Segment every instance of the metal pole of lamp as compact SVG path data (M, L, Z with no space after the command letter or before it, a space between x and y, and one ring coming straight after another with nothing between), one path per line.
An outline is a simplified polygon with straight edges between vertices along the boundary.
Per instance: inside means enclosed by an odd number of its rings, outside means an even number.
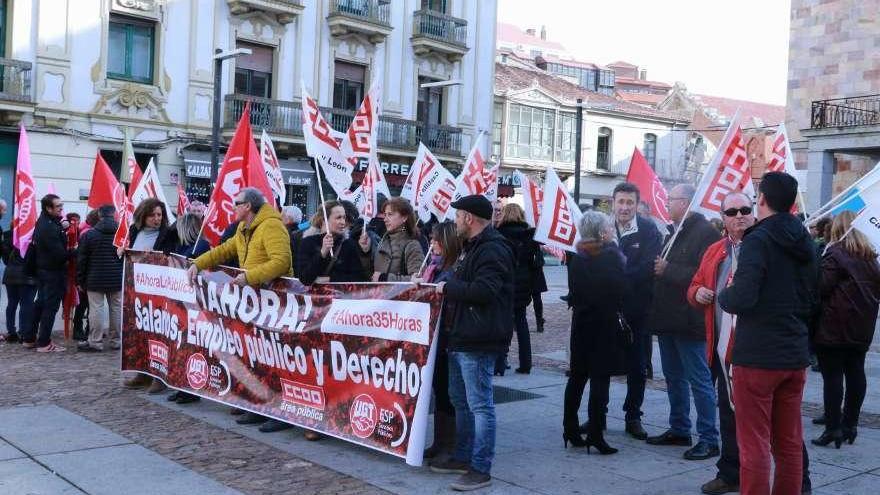
M216 183L218 171L221 107L222 63L225 59L233 58L239 55L250 55L252 51L246 48L238 48L228 52L223 52L220 48L216 48L214 56L214 76L213 99L212 131L211 152L211 185Z
M581 202L580 191L581 163L582 132L583 116L583 100L579 97L577 100L576 116L575 151L574 178L574 200L579 207Z

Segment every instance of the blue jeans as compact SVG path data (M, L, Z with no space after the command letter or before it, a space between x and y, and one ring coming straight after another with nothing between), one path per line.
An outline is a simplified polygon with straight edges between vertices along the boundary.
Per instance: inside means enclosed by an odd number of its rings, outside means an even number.
M716 427L717 403L716 394L706 357L706 342L673 336L660 335L658 339L664 376L665 376L670 407L669 423L673 434L683 436L691 436L690 407L690 392L693 392L695 406L697 413L697 430L700 441L710 445L717 446L719 442L719 433Z
M456 413L456 445L453 457L460 462L469 462L472 470L486 474L490 473L494 452L496 432L496 421L492 382L492 377L497 353L485 352L465 352L449 351L449 394Z
M6 285L8 302L6 309L7 334L11 336L26 332L31 326L34 310L35 299L37 288L36 286L14 284L16 285ZM17 328L15 322L16 310L18 310L19 320L19 324Z

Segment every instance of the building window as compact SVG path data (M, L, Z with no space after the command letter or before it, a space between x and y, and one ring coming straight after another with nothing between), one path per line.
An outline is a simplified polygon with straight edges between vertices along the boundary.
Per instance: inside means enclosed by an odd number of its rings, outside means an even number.
M612 130L607 127L600 127L598 132L597 149L596 166L598 170L609 170L611 158L610 152L611 148Z
M366 71L366 67L362 65L349 63L340 61L335 61L335 68L333 98L333 108L342 109L352 111L357 111L364 97L364 91Z
M264 98L270 98L272 93L272 74L274 54L274 50L267 46L238 41L236 47L251 49L251 55L242 55L236 58L235 83L234 90L236 94L246 95Z
M500 157L502 150L502 131L504 107L503 103L495 103L493 111L493 134L492 149L491 153L496 157Z
M153 64L154 60L155 28L154 23L134 19L122 16L111 15L109 25L107 76L109 78L152 84L154 73Z
M447 13L447 0L421 0L421 10L429 10L441 13Z
M555 128L555 114L553 110L517 105L511 105L508 125L507 148L507 155L514 158L522 158L553 161L553 136Z
M422 76L418 77L418 84L417 119L419 123L425 122L427 113L427 122L431 125L442 125L444 97L443 88L441 87L422 88L421 85L426 83L435 82L436 80ZM426 94L428 99L426 104Z
M576 117L574 113L566 113L560 112L557 117L557 126L556 137L554 145L555 153L555 161L560 162L574 162L575 144L576 122Z
M657 137L655 134L647 133L644 136L643 155L652 168L656 168L655 164L656 154Z

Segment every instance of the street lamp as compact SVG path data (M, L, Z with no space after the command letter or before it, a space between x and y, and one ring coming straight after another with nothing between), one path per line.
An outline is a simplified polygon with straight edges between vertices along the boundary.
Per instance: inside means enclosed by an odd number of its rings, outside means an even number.
M583 118L583 99L577 98L576 118L575 141L576 150L575 148L574 189L574 199L577 205L580 206L580 187L581 165L582 132Z
M216 182L218 170L221 101L222 65L223 61L241 55L250 55L252 51L246 48L239 48L225 52L221 48L217 48L213 57L214 63L213 113L212 132L211 155L211 184Z
M422 123L423 124L422 141L427 145L428 138L429 114L430 88L439 87L446 87L460 85L464 84L462 79L451 79L444 81L438 81L420 84L420 88L424 90L423 100L424 102L424 109Z

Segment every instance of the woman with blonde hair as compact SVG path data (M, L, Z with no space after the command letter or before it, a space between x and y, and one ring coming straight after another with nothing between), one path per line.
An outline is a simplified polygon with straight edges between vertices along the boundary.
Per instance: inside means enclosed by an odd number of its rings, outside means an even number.
M512 248L516 264L514 272L514 321L518 346L519 366L515 371L521 374L529 374L532 366L532 358L529 329L526 317L526 310L532 299L534 274L533 273L537 264L537 258L541 256L539 244L533 240L535 229L530 227L525 221L525 215L523 210L519 205L511 203L502 207L499 215L497 229L509 242ZM507 364L507 354L500 355L495 367L495 374L503 377Z
M822 435L811 442L816 445L825 446L833 442L838 449L844 440L852 445L857 435L857 423L866 392L865 357L872 342L880 301L880 265L877 260L877 252L866 236L851 226L856 214L846 210L835 217L831 225L829 244L821 261L820 291L822 315L813 340L823 379L823 392L826 426Z

